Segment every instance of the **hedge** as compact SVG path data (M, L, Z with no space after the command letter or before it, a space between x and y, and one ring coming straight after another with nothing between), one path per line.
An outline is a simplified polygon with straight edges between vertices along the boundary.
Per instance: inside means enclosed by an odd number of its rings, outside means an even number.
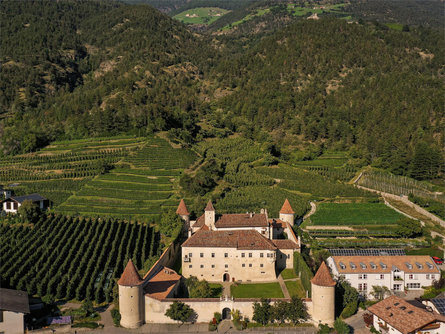
M305 290L308 291L308 296L310 299L311 295L311 283L310 281L313 277L314 276L311 270L308 266L303 257L299 252L294 252L294 269L296 274L300 276L300 279Z

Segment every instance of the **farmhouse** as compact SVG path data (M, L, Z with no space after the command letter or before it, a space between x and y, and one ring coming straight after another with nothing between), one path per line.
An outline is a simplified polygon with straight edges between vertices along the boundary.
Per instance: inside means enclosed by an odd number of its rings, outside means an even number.
M430 286L433 281L440 278L440 271L430 256L406 256L332 256L327 259L327 263L331 269L334 276L337 277L343 276L351 285L364 295L369 295L372 290L372 286L385 286L390 290L394 291L415 290L420 290L424 286Z
M268 281L276 279L276 269L293 268L293 253L300 250L300 244L292 229L294 221L294 213L287 198L280 211L280 219L268 219L267 210L262 209L260 214L253 213L239 214L225 214L217 216L213 204L209 201L202 215L195 221L189 221L188 217L189 213L184 202L180 202L177 212L184 220L190 224L189 231L189 238L182 244L182 268L184 277L196 276L201 279L213 282L224 281L251 282ZM273 239L281 235L285 230L290 239Z
M0 288L0 333L11 334L23 334L25 331L25 327L24 316L30 312L28 297L27 292L9 289Z
M379 331L384 334L388 333L401 334L440 334L445 332L445 316L439 314L434 312L429 312L413 305L403 299L396 296L391 296L382 301L369 307L368 310L373 316L373 326Z
M48 207L49 201L45 198L36 193L34 194L27 195L21 196L16 196L10 197L2 201L2 206L3 210L7 213L17 213L19 208L23 203L25 201L31 201L35 204L42 210L46 209Z

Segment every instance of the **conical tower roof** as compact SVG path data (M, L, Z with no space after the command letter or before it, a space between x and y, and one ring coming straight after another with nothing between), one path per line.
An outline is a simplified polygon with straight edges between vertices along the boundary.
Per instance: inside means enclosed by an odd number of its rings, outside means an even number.
M286 198L284 203L279 213L284 214L293 214L295 213L292 208L287 198Z
M314 277L311 279L311 283L315 285L327 287L331 287L336 285L336 283L332 278L329 270L325 262L323 261L320 267Z
M205 209L203 210L206 211L215 211L215 210L211 201L212 200L209 200Z
M139 275L136 268L131 259L130 259L127 264L121 277L118 282L119 285L126 286L133 286L141 284L143 281Z
M181 200L176 211L176 214L181 215L190 215L189 211L188 210L184 201L184 199L181 199Z

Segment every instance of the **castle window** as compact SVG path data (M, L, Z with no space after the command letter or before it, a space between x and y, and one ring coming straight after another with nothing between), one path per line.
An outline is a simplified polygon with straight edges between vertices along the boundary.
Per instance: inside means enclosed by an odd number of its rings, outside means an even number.
M263 267L265 265L261 264L260 263L260 267Z
M200 268L204 268L204 265L200 265Z
M249 258L253 257L252 256L252 253L249 253Z
M260 253L260 257L263 258L264 256L264 254L262 253Z
M249 267L252 267L252 264L249 264Z
M384 274L380 274L380 279L384 279Z
M225 264L225 268L228 268L228 264Z
M224 253L224 257L227 258L228 257L228 253Z
M290 259L290 254L288 254L287 257L287 259Z
M192 256L192 253L189 253L189 258L193 257Z
M190 263L189 268L192 268L192 265Z
M243 257L245 257L245 253L241 253L241 257L245 258Z
M213 268L215 268L215 265L213 264L210 266Z
M200 257L203 258L204 257L204 253L200 253Z
M426 274L426 279L429 279L430 278L430 274Z
M245 264L242 264L242 267L245 267Z
M214 258L215 257L215 253L211 253L211 257Z

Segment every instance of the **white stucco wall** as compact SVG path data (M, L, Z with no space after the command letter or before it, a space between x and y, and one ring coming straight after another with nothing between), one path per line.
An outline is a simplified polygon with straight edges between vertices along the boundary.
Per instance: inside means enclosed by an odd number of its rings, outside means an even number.
M3 311L3 322L0 322L0 332L4 332L6 334L23 334L24 332L24 314L22 313L7 311Z
M230 275L230 280L246 282L253 281L268 281L276 279L275 268L276 255L275 251L261 250L238 250L234 248L182 247L182 275L187 278L193 275L200 279L204 279L210 282L219 282L223 281L223 275L226 273ZM185 255L191 262L185 262ZM224 256L227 252L227 257Z

